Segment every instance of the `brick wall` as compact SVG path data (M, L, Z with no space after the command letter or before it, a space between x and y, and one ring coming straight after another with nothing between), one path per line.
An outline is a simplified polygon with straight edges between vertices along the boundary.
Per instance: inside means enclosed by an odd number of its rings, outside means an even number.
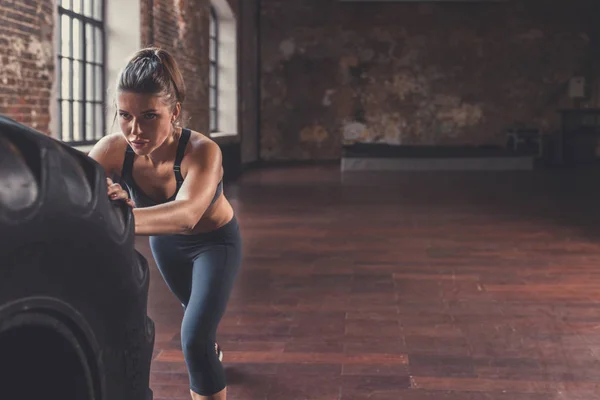
M188 1L178 0L141 0L141 38L142 46L154 45L164 48L173 54L181 68L187 89L186 100L183 106L183 125L202 132L207 132L209 128L208 82L208 44L209 0Z
M48 134L50 133L50 108L55 65L54 58L55 48L53 38L54 20L53 15L55 11L51 0L0 0L0 113Z
M239 118L239 123L241 135L241 153L242 163L247 164L253 163L259 159L259 147L258 143L259 131L258 120L260 103L257 99L259 89L258 24L258 0L242 0L239 4L237 10L239 52L238 57L238 68Z
M53 87L55 72L55 58L54 27L56 15L55 0L1 0L0 5L0 112L48 134L51 130L50 109L54 104ZM141 0L141 46L155 45L165 48L174 54L182 69L187 88L187 95L183 116L185 125L200 131L208 132L208 46L209 0L186 1L180 0ZM238 11L238 0L228 0L233 10Z
M504 144L503 129L511 124L520 123L552 130L558 127L558 108L575 106L565 94L569 77L581 74L593 79L598 68L598 0L576 0L565 2L516 1L488 4L464 3L355 3L332 0L271 0L262 2L261 17L261 155L265 160L290 159L330 159L340 157L343 133L361 136L360 140L422 145L453 144L459 145Z

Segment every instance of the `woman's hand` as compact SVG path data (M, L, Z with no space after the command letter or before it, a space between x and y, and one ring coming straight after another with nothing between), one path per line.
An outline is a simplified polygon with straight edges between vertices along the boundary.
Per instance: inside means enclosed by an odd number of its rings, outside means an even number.
M135 208L136 206L133 200L129 198L128 194L118 183L114 183L110 178L107 178L108 191L108 195L111 200L118 200L120 199L125 201L130 207Z

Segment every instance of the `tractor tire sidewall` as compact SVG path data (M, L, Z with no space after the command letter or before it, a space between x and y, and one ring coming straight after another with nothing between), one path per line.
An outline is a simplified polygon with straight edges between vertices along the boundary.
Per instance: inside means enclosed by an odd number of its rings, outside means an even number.
M52 299L69 305L93 334L96 349L95 360L103 380L102 400L148 400L151 357L154 343L154 324L147 316L147 302L149 283L149 272L146 260L135 250L133 216L131 210L122 202L111 202L106 195L106 179L102 167L86 155L40 133L0 117L0 137L15 143L30 165L37 160L38 199L30 208L17 214L3 211L0 215L0 310L4 304L19 302L25 305L36 299Z

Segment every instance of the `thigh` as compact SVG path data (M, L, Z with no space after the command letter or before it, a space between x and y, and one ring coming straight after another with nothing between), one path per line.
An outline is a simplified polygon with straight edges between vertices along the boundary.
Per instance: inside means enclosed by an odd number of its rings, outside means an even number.
M183 305L187 306L191 293L193 265L193 260L187 258L165 237L150 237L150 244L151 250L159 271L168 287Z
M184 317L183 329L189 333L206 337L211 340L215 339L217 327L224 313L239 269L241 257L239 246L226 244L212 246L197 257L194 262L192 277L192 285L190 299Z

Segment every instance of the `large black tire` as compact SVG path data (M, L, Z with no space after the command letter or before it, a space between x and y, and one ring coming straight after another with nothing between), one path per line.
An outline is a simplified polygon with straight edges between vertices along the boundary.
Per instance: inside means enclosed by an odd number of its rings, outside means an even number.
M147 400L153 398L149 387L150 367L154 342L154 324L147 314L149 272L146 259L135 250L133 214L123 202L111 202L106 195L107 186L104 172L100 165L84 154L54 139L0 115L0 398L13 399L110 400Z

